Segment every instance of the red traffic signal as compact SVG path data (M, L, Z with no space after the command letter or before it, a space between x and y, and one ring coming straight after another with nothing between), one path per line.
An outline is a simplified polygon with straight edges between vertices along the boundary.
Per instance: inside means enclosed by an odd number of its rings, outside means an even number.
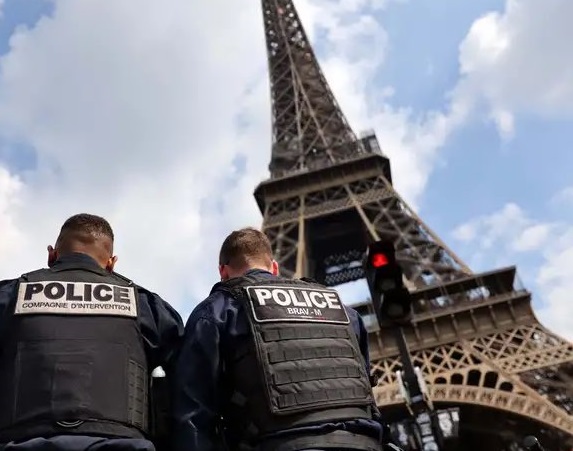
M379 268L381 267L389 264L389 260L387 256L385 254L381 253L373 253L370 258L372 266L375 268Z

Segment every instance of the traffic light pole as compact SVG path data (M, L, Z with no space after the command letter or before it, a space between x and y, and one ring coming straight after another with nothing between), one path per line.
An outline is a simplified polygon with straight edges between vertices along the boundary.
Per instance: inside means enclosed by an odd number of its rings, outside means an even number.
M413 418L416 440L423 451L439 451L443 449L443 439L433 406L425 391L425 387L422 374L416 374L402 326L398 325L393 326L398 346L404 374L404 378L400 381L408 409Z
M415 375L414 367L410 357L409 351L405 337L403 329L401 326L395 326L394 329L398 347L403 364L404 370L407 375Z
M409 291L402 283L402 271L396 260L393 244L389 242L377 242L369 245L365 258L365 272L377 319L380 327L390 327L394 330L403 369L403 377L398 373L400 387L408 408L414 420L414 434L419 447L424 451L441 451L443 447L443 437L431 401L427 395L422 373L414 368L403 329L403 325L411 323L412 307L412 300Z
M404 372L404 381L406 382L409 398L412 405L412 410L416 411L419 410L419 406L429 407L425 401L423 392L420 386L409 351L404 333L403 327L397 325L393 327L399 350L400 357Z

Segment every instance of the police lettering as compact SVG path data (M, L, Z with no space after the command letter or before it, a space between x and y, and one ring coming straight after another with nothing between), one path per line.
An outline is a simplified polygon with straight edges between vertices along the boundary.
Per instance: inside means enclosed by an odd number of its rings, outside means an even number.
M324 291L324 292L305 290L300 290L275 288L271 289L267 288L255 288L254 291L257 299L260 305L266 305L267 301L272 300L277 304L284 307L292 306L301 307L311 307L337 309L341 309L340 301L336 293Z
M348 324L349 318L336 291L327 289L323 290L303 287L281 286L260 286L245 287L250 303L250 308L256 322L294 321L311 322L322 322Z
M25 301L31 301L35 295L40 294L51 300L82 301L90 302L93 300L102 302L106 302L110 301L129 304L130 300L129 296L130 292L130 288L104 284L98 284L84 283L82 287L75 283L50 282L48 283L32 283L26 284L23 299Z
M135 317L137 316L137 302L134 288L103 283L70 282L56 281L21 283L19 288L15 314L65 314L96 315L100 314Z

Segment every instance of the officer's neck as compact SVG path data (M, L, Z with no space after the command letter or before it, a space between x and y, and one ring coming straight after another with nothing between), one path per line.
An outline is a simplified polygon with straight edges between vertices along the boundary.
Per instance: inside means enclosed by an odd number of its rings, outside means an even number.
M103 268L101 264L98 261L96 257L92 255L88 252L77 250L73 250L58 254L55 264L61 263L74 262L83 262L93 264Z
M103 245L100 240L93 243L83 243L75 241L72 241L56 247L56 251L58 255L58 259L62 258L67 259L84 259L88 258L96 262L98 266L102 267L102 269L105 269L107 265L109 257L113 252L113 248L109 248Z

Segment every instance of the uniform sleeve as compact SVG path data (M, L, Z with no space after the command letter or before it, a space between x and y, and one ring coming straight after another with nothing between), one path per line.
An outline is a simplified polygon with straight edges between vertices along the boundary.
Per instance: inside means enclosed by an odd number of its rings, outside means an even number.
M366 367L367 374L370 374L369 347L368 334L363 319L357 311L350 307L346 306L346 309L351 322L352 327L356 335L359 345L360 351L364 359Z
M140 317L142 333L148 349L151 367L161 366L167 375L171 374L174 364L176 356L179 350L184 331L183 322L178 312L168 303L156 294L140 288L139 295L143 297L147 302L140 303L143 310Z
M221 374L220 356L221 342L221 323L216 320L208 307L203 302L191 315L186 325L184 340L176 365L173 392L174 437L173 435L174 451L213 451L223 449L220 436L218 432L219 421L218 404L218 388L220 384Z
M367 372L369 375L370 373L369 348L368 333L365 326L363 318L357 313L358 332L359 330L358 337L361 354L364 356Z
M10 280L6 280L0 281L0 340L6 328L7 321L11 312L12 303L15 299L16 295L16 291L18 284L17 280L12 279Z
M369 376L371 372L370 366L369 353L369 346L368 333L362 316L356 312L356 327L358 331L358 339L361 353L364 359L366 368L366 372ZM379 409L374 399L372 403L372 408L373 418L381 424L384 429L385 426Z

